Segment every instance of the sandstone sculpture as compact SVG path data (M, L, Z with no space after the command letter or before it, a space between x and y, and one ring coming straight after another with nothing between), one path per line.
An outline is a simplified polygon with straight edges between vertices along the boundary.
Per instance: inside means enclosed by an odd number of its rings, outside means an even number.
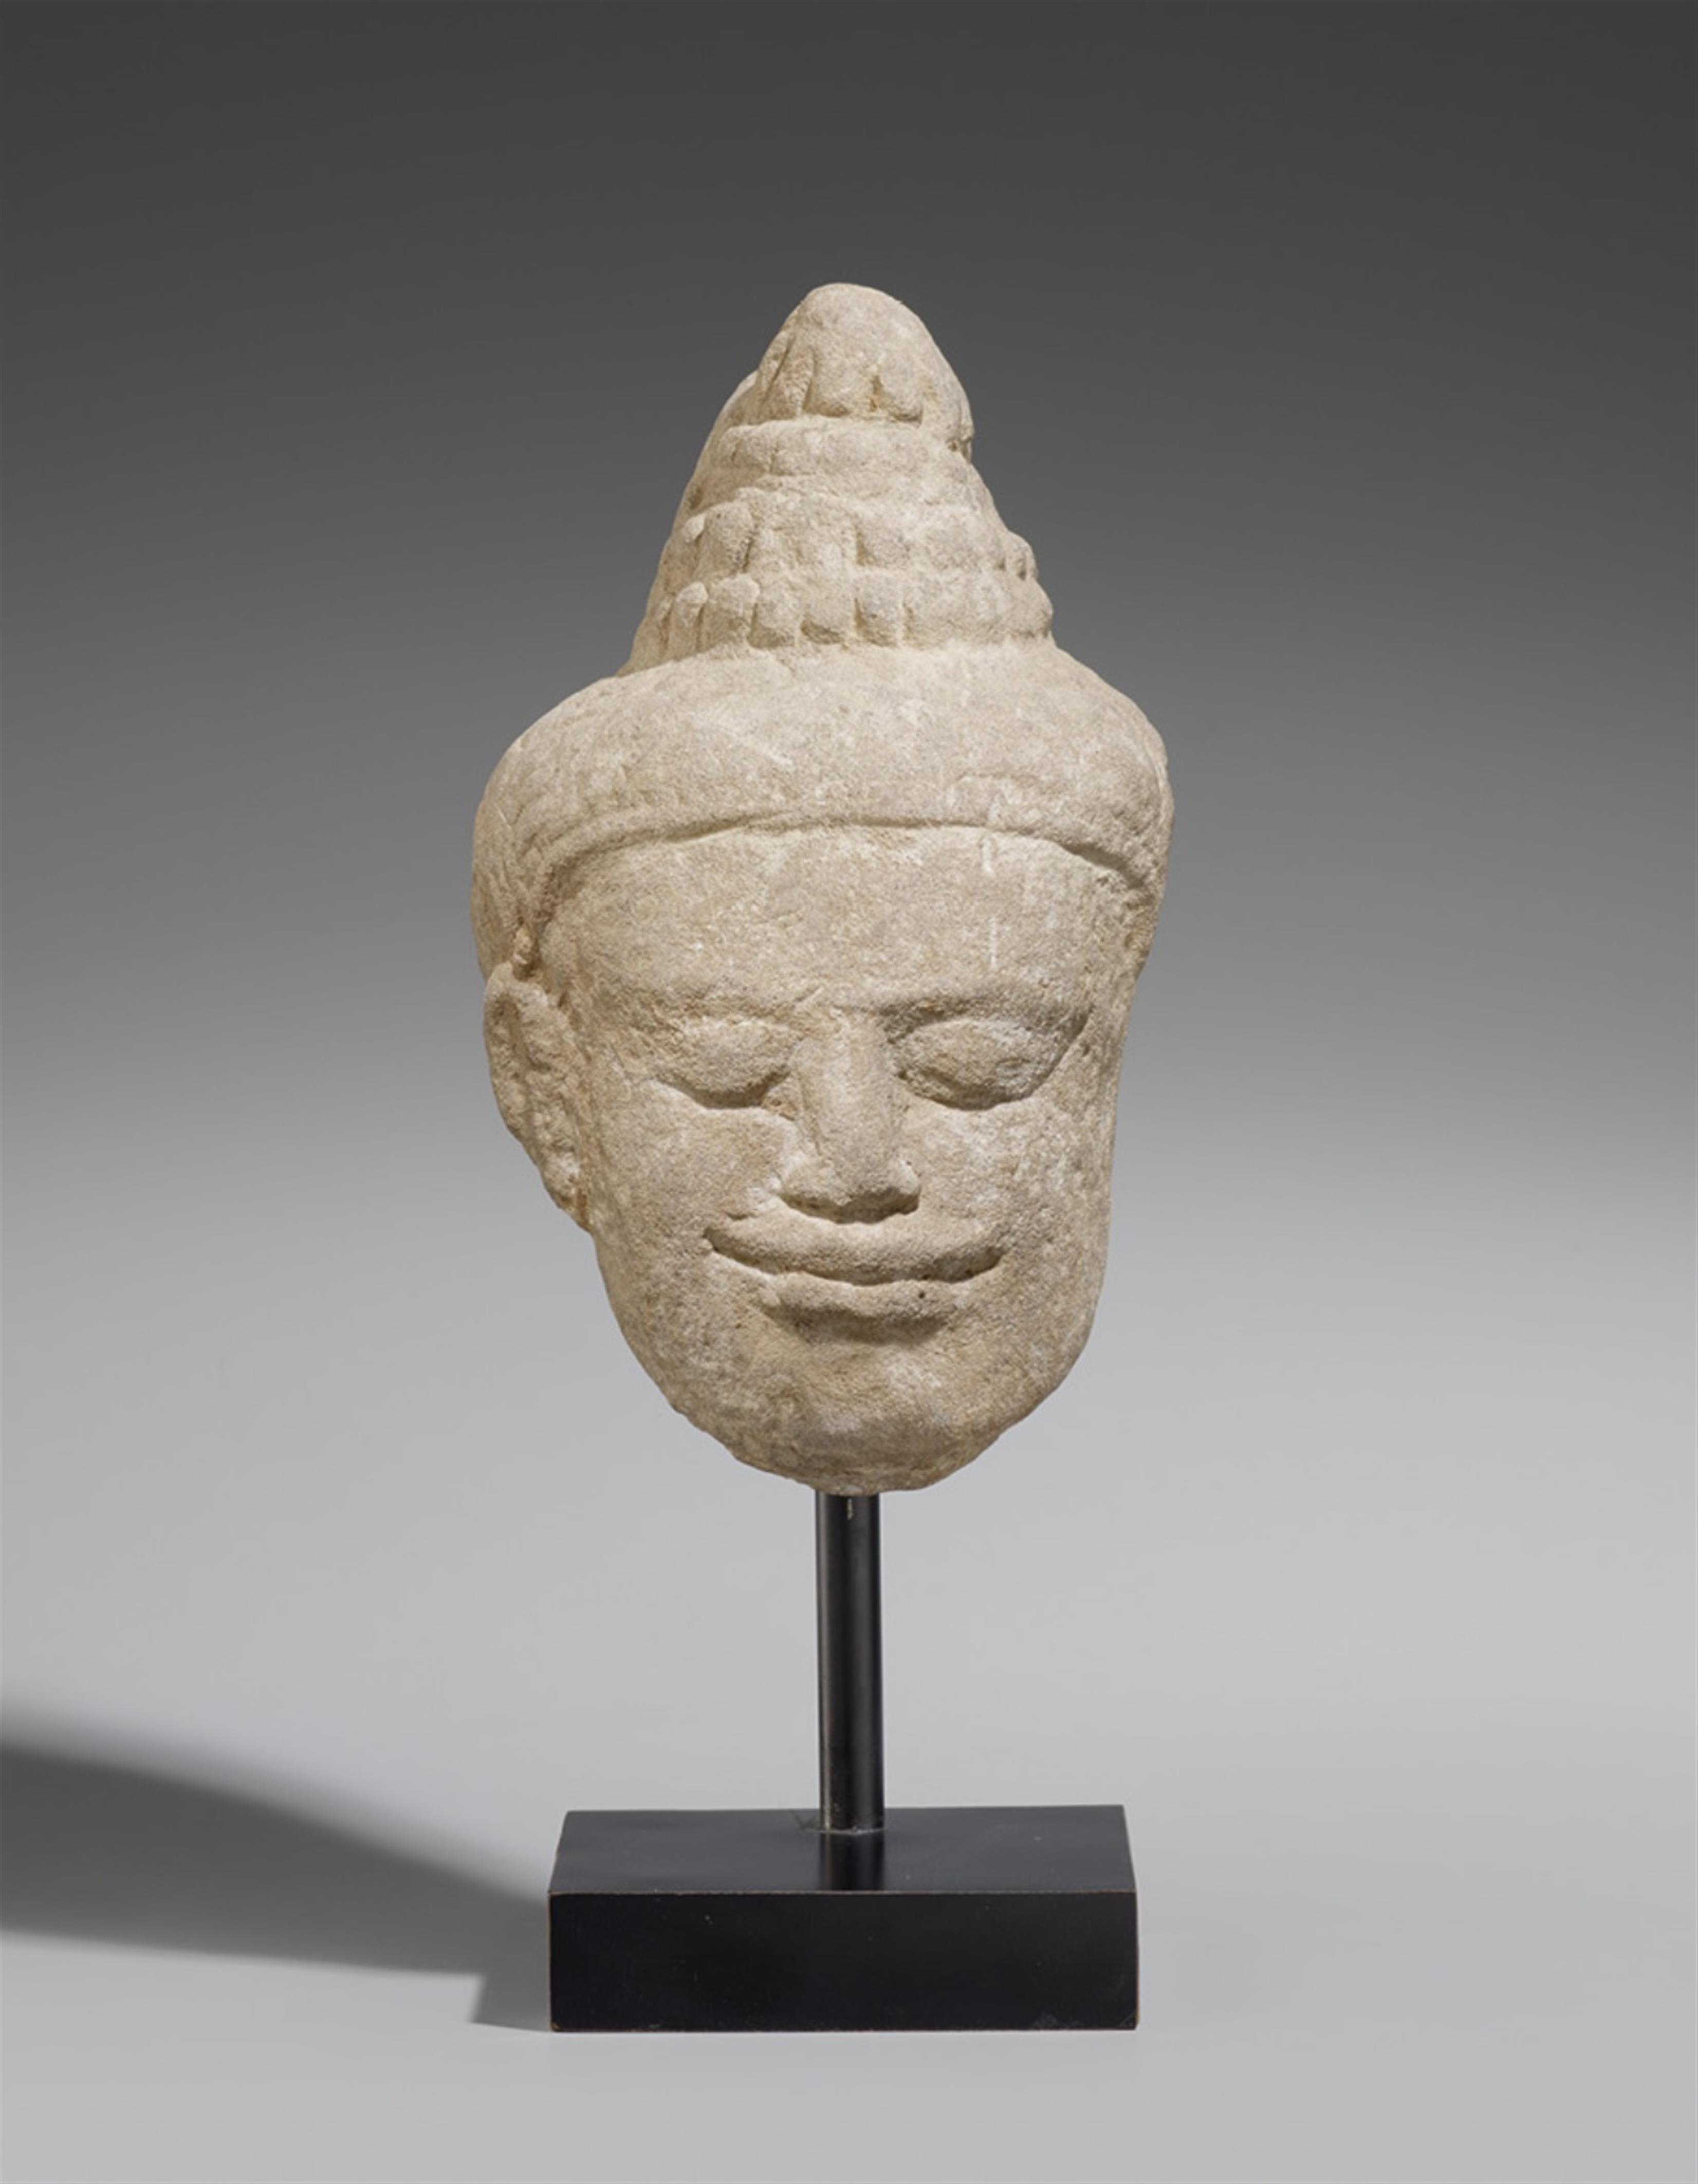
M628 664L539 720L500 761L477 815L473 906L497 1101L556 1201L590 1231L620 1327L671 1403L743 1461L839 1496L921 1487L963 1466L1057 1386L1086 1341L1105 1263L1116 1094L1128 1007L1161 904L1172 811L1161 741L1136 707L1055 646L1029 549L1005 529L971 460L971 421L960 386L916 316L876 290L835 285L810 293L719 416L682 501Z

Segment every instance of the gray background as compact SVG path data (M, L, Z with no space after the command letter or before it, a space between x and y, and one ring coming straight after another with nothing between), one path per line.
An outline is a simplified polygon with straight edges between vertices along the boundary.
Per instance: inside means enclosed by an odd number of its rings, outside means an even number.
M1679 6L12 6L9 8L8 2174L24 2179L1635 2179L1690 2173L1690 1678L1686 1372L1691 15ZM623 1350L582 1239L500 1130L484 1078L465 906L469 828L482 783L532 717L623 659L678 494L716 408L818 282L886 287L924 316L968 387L992 490L1033 543L1068 649L1131 691L1169 742L1180 814L1165 924L1133 1011L1114 1245L1097 1331L1064 1389L966 1472L886 1510L889 1763L899 1802L1125 1801L1144 1897L1146 2022L1137 2035L557 2041L540 2023L540 1920L534 1908L567 1804L805 1803L811 1791L810 1506L801 1490L740 1468L668 1410Z

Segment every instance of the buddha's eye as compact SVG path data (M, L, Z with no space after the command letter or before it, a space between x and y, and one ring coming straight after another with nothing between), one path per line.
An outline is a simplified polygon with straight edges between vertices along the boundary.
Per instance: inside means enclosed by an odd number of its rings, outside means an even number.
M966 1015L915 1027L894 1041L899 1072L909 1088L921 1098L958 1107L978 1109L1022 1100L1037 1091L1057 1065L1077 1034L1078 1022L1036 1022L1014 1017Z
M655 1041L655 1075L703 1106L713 1108L752 1107L762 1104L782 1081L790 1069L790 1041L776 1025L758 1020L702 1019L671 1028Z

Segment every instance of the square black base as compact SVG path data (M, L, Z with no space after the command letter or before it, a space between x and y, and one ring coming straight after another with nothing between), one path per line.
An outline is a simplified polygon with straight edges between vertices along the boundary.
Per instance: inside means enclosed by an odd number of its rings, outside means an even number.
M1136 1897L1123 1812L1119 1806L894 1809L882 1836L835 1836L821 1832L816 1814L784 1811L570 1813L565 1819L549 1895L551 2020L558 2031L771 2031L1132 2028L1138 2013Z

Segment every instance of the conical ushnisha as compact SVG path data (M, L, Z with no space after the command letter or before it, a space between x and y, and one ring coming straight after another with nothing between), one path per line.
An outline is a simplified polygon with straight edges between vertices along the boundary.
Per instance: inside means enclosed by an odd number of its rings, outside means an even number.
M971 459L972 422L964 392L919 319L894 300L867 289L838 287L816 291L796 311L716 422L682 501L628 666L636 670L745 644L758 649L870 645L921 649L955 644L983 646L1047 635L1051 616L1027 545L1005 529Z

